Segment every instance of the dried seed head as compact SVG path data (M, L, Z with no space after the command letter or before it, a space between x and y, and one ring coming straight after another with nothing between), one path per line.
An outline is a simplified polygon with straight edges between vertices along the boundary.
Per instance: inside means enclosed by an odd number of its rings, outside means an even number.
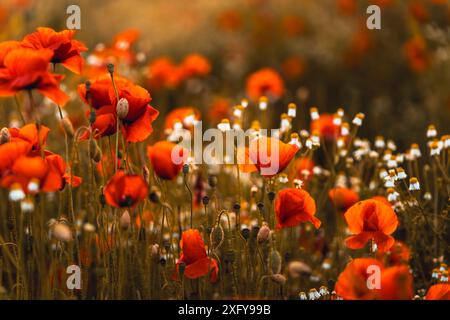
M258 243L261 243L267 241L269 237L270 233L270 229L267 223L264 222L257 235L257 239Z
M131 223L131 218L129 213L128 210L125 210L120 218L120 227L125 230L129 228Z
M129 110L129 103L127 99L123 98L121 98L118 102L116 108L116 110L118 118L122 120L125 119L128 114Z
M280 274L274 274L272 275L271 275L270 279L274 282L280 285L284 285L285 284L287 279L286 278L284 275Z
M5 127L1 129L0 134L0 145L9 142L11 139L11 135L8 129L8 128Z
M67 242L72 240L72 233L69 227L64 223L55 223L52 227L52 234L54 238L60 241L62 241Z
M113 74L114 72L114 64L112 63L108 63L107 65L107 69L110 74Z

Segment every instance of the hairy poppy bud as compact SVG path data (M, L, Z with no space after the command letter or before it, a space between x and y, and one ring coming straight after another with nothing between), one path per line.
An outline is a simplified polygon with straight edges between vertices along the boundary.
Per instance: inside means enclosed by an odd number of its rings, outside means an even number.
M11 140L11 136L9 130L5 127L1 129L0 134L0 145L9 142Z
M267 223L263 223L263 225L259 230L258 234L257 235L257 239L258 243L261 243L267 241L269 237L270 233L270 229Z
M67 242L71 240L72 240L72 233L70 229L66 224L62 223L55 223L57 224L53 225L52 234L57 240Z
M123 98L121 98L118 102L116 107L117 117L122 120L125 119L128 114L129 108L129 104L127 99Z
M158 244L154 244L152 245L151 245L149 249L150 249L151 256L155 258L159 258L159 246Z
M128 210L125 210L120 218L120 227L125 230L128 229L131 223L131 219Z
M270 279L274 282L280 285L284 285L285 284L287 279L286 278L284 275L280 274L273 274Z
M69 118L66 117L62 119L61 122L62 127L65 132L69 137L73 137L74 135L74 130L73 125Z
M281 256L279 252L275 250L272 250L269 257L270 261L270 266L272 273L273 274L277 274L281 272L281 268L282 260Z

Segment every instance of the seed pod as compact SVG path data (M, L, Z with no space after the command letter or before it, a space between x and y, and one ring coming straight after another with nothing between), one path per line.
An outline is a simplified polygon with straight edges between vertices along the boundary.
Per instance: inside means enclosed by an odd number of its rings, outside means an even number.
M129 110L129 103L127 99L123 98L121 98L117 103L116 110L118 118L122 120L125 119L128 114Z
M52 234L57 240L67 242L71 240L72 240L72 233L70 229L66 224L62 223L56 223L55 225L54 223L52 230Z
M204 206L208 205L209 203L209 197L208 196L204 196L202 199L202 202Z
M241 231L242 236L245 240L249 240L248 239L250 235L250 230L247 228L243 228Z
M130 215L128 211L129 210L125 210L120 218L120 226L121 228L126 230L127 229L130 227L131 221Z
M11 135L8 129L8 128L5 127L1 129L0 134L0 145L9 142L11 139Z
M269 237L270 233L270 229L267 223L264 222L262 226L259 230L257 235L257 239L258 243L261 243L267 241Z
M69 137L73 137L74 135L74 130L73 125L70 119L66 117L64 117L61 121L61 123L62 127L65 132Z
M277 274L281 272L281 268L282 260L281 256L279 252L275 250L272 250L270 254L269 261L269 263L272 274Z
M280 285L284 285L286 282L286 277L284 275L280 274L275 274L271 275L270 279L274 282Z
M108 63L107 65L107 69L110 74L113 74L114 72L114 64L112 63Z

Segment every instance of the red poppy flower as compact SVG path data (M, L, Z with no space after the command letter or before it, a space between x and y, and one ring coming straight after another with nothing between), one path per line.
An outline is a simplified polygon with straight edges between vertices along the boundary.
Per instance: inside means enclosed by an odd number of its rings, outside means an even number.
M268 96L269 98L276 99L280 98L284 93L285 89L283 80L278 73L274 70L269 68L265 68L255 72L248 77L246 85L246 89L248 97L254 100L258 100L261 96Z
M440 283L434 285L430 287L425 297L426 300L450 300L450 283Z
M184 272L184 276L190 279L195 279L210 274L210 278L211 282L215 282L218 277L218 264L216 260L208 257L206 251L204 243L199 231L195 229L190 229L183 232L181 242L180 240L180 245L182 252L180 258L177 263L177 271L180 263L184 263L186 266Z
M255 140L250 142L250 147L245 149L245 155L241 154L242 150L238 154L240 163L242 164L244 160L240 158L244 156L245 162L241 167L243 172L252 172L258 170L262 176L271 177L283 171L289 164L299 149L297 145L284 143L280 140L276 138L263 136ZM254 167L250 166L254 164Z
M18 92L24 90L31 90L35 89L45 96L59 105L63 105L67 102L69 98L64 92L59 89L59 84L63 76L48 73L48 65L54 53L50 49L35 50L24 48L20 48L11 51L7 54L4 60L4 68L0 69L0 96L13 96Z
M193 128L194 122L200 120L201 116L200 111L193 107L187 106L189 107L180 107L173 110L166 115L165 120L165 130L169 131L173 130L176 122L181 122L185 129L189 129Z
M217 98L210 107L207 116L208 120L213 124L215 124L219 123L222 119L229 118L230 116L231 105L229 100L225 98Z
M397 240L391 248L387 252L383 252L377 251L377 257L380 261L384 261L390 265L398 265L407 264L409 261L411 257L410 250L408 246L404 243L400 241Z
M379 251L386 251L391 248L395 241L391 234L396 230L398 223L398 219L392 208L379 201L370 199L368 200L360 201L351 207L346 211L345 216L349 229L354 235L347 238L346 243L347 247L354 249L358 249L363 248L370 239L373 239L377 245Z
M113 48L118 49L116 50L128 51L130 50L132 45L136 42L139 37L140 33L137 29L128 29L123 31L116 35L115 36L113 42Z
M153 131L151 124L157 117L159 112L148 104L151 99L150 95L147 90L139 86L135 85L130 81L121 77L115 77L114 79L119 98L125 98L128 102L128 112L125 118L121 120L123 134L127 142L136 142L145 140ZM91 87L90 91L91 97L90 101L86 101L86 88L84 83L78 87L78 92L80 96L86 103L90 102L96 113L96 119L92 126L95 132L95 138L110 135L116 133L117 119L116 103L117 105L116 93L109 76L105 75L91 81ZM88 137L88 132L80 138L84 139Z
M340 126L337 125L333 123L334 116L329 114L321 114L319 118L311 122L311 132L313 133L317 133L323 138L327 140L333 140L340 136Z
M140 202L146 198L148 193L148 185L140 175L132 174L127 174L123 171L119 171L113 176L112 176L105 186L104 191L105 199L108 204L115 207L135 207Z
M127 142L137 142L145 140L153 131L152 122L158 117L159 113L158 111L149 105L151 98L149 92L143 88L128 81L117 87L118 95L119 99L124 98L128 101L129 108L126 117L122 121L122 130ZM110 89L110 98L113 106L117 105L116 95L114 91Z
M278 229L286 227L294 227L303 222L310 222L317 228L321 226L321 221L315 217L316 211L316 205L314 200L307 191L295 188L282 189L278 194L275 205L275 210L277 221L277 227Z
M5 42L0 42L0 68L5 68L4 61L7 54L11 51L17 49L21 47L21 43L17 41L3 41Z
M63 181L63 185L62 187L63 189L66 182L74 187L78 187L82 182L82 178L71 173L67 172L67 165L66 163L60 155L51 153L47 151L46 154L46 161L52 163L52 164L57 170L59 174L62 177Z
M63 179L58 168L55 165L52 159L47 159L47 157L42 158L40 153L33 152L35 154L26 155L22 156L16 160L12 166L11 171L4 175L1 181L1 185L4 187L9 188L15 184L20 184L23 191L27 193L48 192L52 192L60 190L63 186Z
M22 46L27 48L36 49L50 49L54 52L50 62L55 64L60 63L68 69L76 74L80 74L83 64L83 59L80 54L82 51L87 51L87 47L79 41L73 39L76 30L65 30L58 32L50 28L40 27L37 31L28 35L23 39Z
M46 143L46 140L50 130L48 127L41 125L38 130L37 124L28 124L20 128L8 128L11 136L11 141L15 141L20 140L25 141L31 144L32 150L40 150L39 147L44 148Z
M180 66L183 76L187 78L197 76L204 76L209 74L211 70L211 66L207 58L199 54L191 54L186 56Z
M25 141L21 140L17 140L15 141L11 141L0 145L0 177L4 171L10 168L17 159L22 156L27 154L32 148L31 144Z
M369 276L374 275L374 271L370 269L377 266L381 272L383 265L378 260L371 258L358 258L360 259L355 259L350 262L339 276L335 286L335 290L338 296L339 296L346 300L370 300L380 298L380 288L369 288L367 282ZM381 278L380 283L381 285Z
M354 191L348 188L341 187L337 187L332 189L331 189L328 194L330 200L333 204L333 206L339 210L346 210L359 201L359 194Z
M373 196L371 199L375 200L380 201L388 206L391 206L391 204L387 199L386 197L382 196Z
M153 168L155 172L160 178L168 180L172 180L177 177L182 168L183 164L187 157L186 150L182 149L178 145L168 141L159 141L152 146L148 146L147 152ZM175 163L179 160L177 158L174 163L174 159L172 159L172 155L179 157L180 163ZM178 151L174 150L175 147L180 148ZM175 152L179 152L176 155Z
M413 278L408 266L403 265L401 266L395 266L382 270L381 279L381 289L380 291L381 295L381 299L386 300L410 300L414 297Z

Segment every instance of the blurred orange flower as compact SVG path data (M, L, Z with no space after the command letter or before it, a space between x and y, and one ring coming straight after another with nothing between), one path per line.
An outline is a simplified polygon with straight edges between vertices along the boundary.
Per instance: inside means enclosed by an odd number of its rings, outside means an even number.
M200 120L201 116L200 111L194 107L186 106L188 107L180 107L173 110L168 113L165 118L165 129L169 132L173 130L175 123L180 122L185 129L189 129L193 128L194 122Z
M342 187L337 187L330 190L329 190L328 194L329 198L333 205L333 206L339 210L345 211L357 202L359 201L359 197L358 193L357 193L351 189Z
M207 58L202 55L198 54L191 54L186 56L182 62L180 66L182 73L183 77L186 78L197 76L204 76L209 74L211 70L211 65Z
M404 52L410 67L412 70L418 73L424 72L429 66L430 61L428 56L426 43L424 39L419 36L415 36L407 41L404 45Z
M181 73L178 68L169 57L161 57L150 62L148 66L149 82L150 88L156 89L167 88L172 88L177 86L180 82L182 80Z
M316 229L320 227L321 221L315 217L316 211L316 205L314 200L307 191L295 188L287 188L279 191L275 204L275 210L277 221L277 229L288 227L294 227L303 222L310 222L314 225Z
M354 249L359 249L364 247L369 240L373 239L377 245L379 251L387 251L392 247L395 241L391 234L396 230L398 223L398 219L392 208L379 201L370 199L358 202L346 211L345 216L349 229L354 235L347 238L346 243L347 247Z
M217 281L219 268L216 260L208 257L206 251L204 243L199 231L196 229L190 229L182 232L182 240L180 241L180 245L182 252L180 258L177 262L177 270L178 272L180 263L185 263L184 276L190 279L195 279L210 274L211 283Z
M324 113L325 114L320 114L319 118L311 122L311 127L310 129L311 133L317 133L323 138L327 140L334 140L340 136L340 126L335 124L333 121L334 117L333 115Z
M111 206L123 208L128 207L133 208L147 197L148 191L148 185L140 175L134 174L127 174L123 171L119 170L114 176L113 175L107 183L104 189L104 194L106 202Z
M398 265L407 264L411 258L410 249L406 244L402 242L397 240L391 248L387 252L383 252L377 251L376 257L385 264L390 265Z
M54 64L60 63L68 69L76 74L80 74L83 66L83 59L80 54L80 53L88 50L83 43L72 38L75 36L75 30L65 30L58 32L50 28L44 27L39 27L37 31L28 35L23 39L22 46L28 48L39 50L40 49L50 49L54 52L50 62Z
M246 85L246 90L248 97L254 100L258 100L262 96L267 96L272 99L276 99L280 98L283 94L285 90L284 83L282 79L278 73L274 70L270 68L265 68L257 71L253 73L248 77Z

